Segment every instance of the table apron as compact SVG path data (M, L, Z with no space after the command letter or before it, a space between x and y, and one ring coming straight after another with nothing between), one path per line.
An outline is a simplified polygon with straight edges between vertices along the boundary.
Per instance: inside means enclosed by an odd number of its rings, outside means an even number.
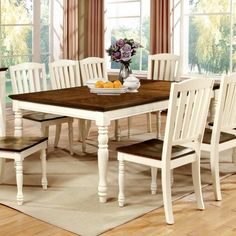
M101 126L106 125L110 125L110 121L131 116L143 114L150 112L166 109L168 106L168 100L149 103L147 104L138 105L125 108L108 111L103 112L99 111L95 111L76 108L72 108L53 105L42 104L23 101L13 100L13 111L17 111L22 109L27 110L38 112L42 112L49 113L76 118L92 120L96 121L96 124Z

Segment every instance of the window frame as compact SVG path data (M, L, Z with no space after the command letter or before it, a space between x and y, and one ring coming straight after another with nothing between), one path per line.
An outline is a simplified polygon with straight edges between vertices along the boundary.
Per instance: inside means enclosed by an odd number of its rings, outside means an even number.
M172 32L171 31L172 51L174 52L179 51L181 59L180 68L181 74L185 75L191 74L188 68L189 62L188 54L189 52L186 46L189 42L189 17L202 16L229 16L230 22L230 33L229 37L230 37L229 60L229 73L233 73L233 37L234 39L233 30L233 14L235 14L233 11L233 0L228 0L229 6L228 11L216 12L201 13L191 12L186 12L186 9L189 2L184 0L171 0L171 15L172 21L171 19L172 26L171 24ZM176 16L179 18L175 20L176 15L175 12L178 5L180 8L180 15ZM178 36L175 31L177 26L181 28ZM176 37L179 38L179 45L175 43L177 42ZM213 76L219 74L210 74ZM198 74L201 75L207 75L205 74Z

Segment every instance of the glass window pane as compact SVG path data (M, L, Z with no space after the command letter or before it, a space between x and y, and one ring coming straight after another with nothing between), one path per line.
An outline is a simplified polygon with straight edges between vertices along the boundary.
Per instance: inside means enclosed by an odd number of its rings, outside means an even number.
M41 24L49 24L49 15L50 11L49 6L49 0L41 0Z
M9 66L25 62L29 62L32 61L32 56L30 55L26 56L16 56L2 57L1 60L1 65L5 67L9 67Z
M107 4L107 17L116 17L133 16L139 16L140 14L140 2L119 2L117 3L113 3Z
M189 12L192 13L206 13L223 12L229 12L230 8L230 0L193 0L189 0ZM187 4L187 1L186 2Z
M32 54L32 27L30 26L6 26L2 28L0 45L1 55L5 56L20 55L25 55Z
M48 53L49 51L49 26L47 25L43 25L41 28L41 30L40 35L41 35L40 39L40 43L41 53Z
M2 0L1 3L1 24L31 24L33 21L33 15L32 11L33 7L33 0L26 0L28 1L20 0L10 0L12 1L6 0Z
M230 57L229 59L230 51L230 16L208 15L203 16L189 17L189 71L193 73L216 74L229 73Z

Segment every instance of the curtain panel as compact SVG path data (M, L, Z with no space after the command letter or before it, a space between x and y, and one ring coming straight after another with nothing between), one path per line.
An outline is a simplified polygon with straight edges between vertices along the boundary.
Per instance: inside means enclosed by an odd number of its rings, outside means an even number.
M104 57L104 0L64 0L64 4L63 41L63 53L62 58L65 58L75 60L93 56L98 57Z
M150 54L165 53L170 53L171 49L170 27L170 0L149 0L151 1L150 24Z

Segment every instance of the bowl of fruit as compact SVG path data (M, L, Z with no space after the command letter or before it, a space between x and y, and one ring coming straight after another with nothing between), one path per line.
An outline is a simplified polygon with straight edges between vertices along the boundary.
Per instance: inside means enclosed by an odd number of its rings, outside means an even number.
M105 81L99 80L97 81L96 82L94 88L92 88L89 90L93 93L109 95L118 95L127 91L127 88L123 87L122 83L118 80L112 81Z
M95 88L95 85L97 81L108 82L108 80L104 78L93 78L95 79L90 79L86 81L86 85L91 89L91 88Z

